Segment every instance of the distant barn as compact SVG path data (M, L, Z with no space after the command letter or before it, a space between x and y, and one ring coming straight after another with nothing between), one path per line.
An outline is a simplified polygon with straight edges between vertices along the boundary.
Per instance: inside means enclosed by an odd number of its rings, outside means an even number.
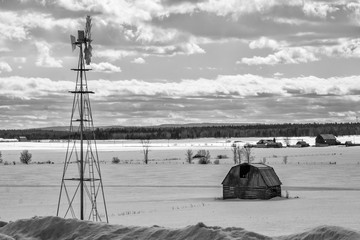
M316 146L322 146L337 145L341 143L336 139L336 137L334 135L330 134L318 134L315 140L316 144Z
M19 142L26 142L29 140L24 136L19 136L18 138Z
M235 198L246 199L269 199L277 196L281 196L281 182L275 172L273 168L264 164L258 163L254 164L242 163L244 164L237 165L231 168L229 172L226 176L222 183L223 187L223 199Z

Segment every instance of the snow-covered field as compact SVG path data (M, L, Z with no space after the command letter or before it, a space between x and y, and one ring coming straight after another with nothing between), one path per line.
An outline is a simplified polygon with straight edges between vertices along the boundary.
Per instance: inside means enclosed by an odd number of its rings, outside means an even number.
M254 143L259 139L219 139L171 140L151 141L149 156L151 160L149 165L140 164L142 160L142 148L139 141L109 141L97 143L100 158L110 223L124 225L150 227L145 231L155 232L153 225L174 229L180 228L182 233L195 231L199 234L204 231L215 231L230 234L229 240L241 236L239 228L271 237L301 233L312 233L327 232L326 238L319 236L312 239L340 239L335 233L348 234L348 239L359 239L360 235L354 232L360 230L360 157L360 147L347 147L341 146L314 148L253 149L255 161L264 161L273 167L281 180L284 194L289 193L289 198L278 198L270 200L222 200L222 188L221 183L232 165L232 153L230 147L233 140ZM23 142L21 143L0 143L3 160L11 163L15 161L16 165L0 165L0 221L11 221L39 216L55 216L61 177L67 142ZM212 164L208 165L190 164L185 163L185 153L188 148L195 152L200 149L210 150L213 161L217 155L227 155L229 159L221 159L219 165ZM28 149L33 154L33 162L52 161L56 164L37 164L23 165L19 163L20 150ZM16 222L0 229L0 239L4 239L1 234L9 235L27 224ZM348 136L339 139L343 142L347 140L360 142L360 137ZM127 164L111 164L111 159L115 156ZM29 224L37 225L44 219L27 220ZM66 224L68 220L61 223L59 219L50 217L45 220ZM313 145L315 138L302 138ZM198 222L203 222L207 226L218 226L222 228L207 228ZM203 238L199 235L198 239L209 239L204 232ZM170 234L171 230L167 229L165 234ZM265 239L257 236L251 239ZM284 156L288 161L284 165ZM303 239L289 237L285 239ZM172 238L168 239L187 239L185 238ZM318 228L325 225L330 227ZM299 139L291 139L295 142Z

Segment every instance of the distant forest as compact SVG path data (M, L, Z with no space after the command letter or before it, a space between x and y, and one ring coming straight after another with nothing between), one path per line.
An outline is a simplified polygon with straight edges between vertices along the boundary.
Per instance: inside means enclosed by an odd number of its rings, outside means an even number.
M96 139L100 140L115 139L174 139L205 138L258 137L275 137L284 136L290 137L315 136L318 134L332 134L336 136L347 135L360 135L360 123L309 123L307 124L260 124L238 125L194 126L188 126L184 125L176 126L139 127L112 127L96 128L95 133ZM19 136L24 136L29 140L33 140L52 139L56 140L67 139L70 137L79 137L79 135L69 136L68 131L45 129L25 129L23 130L0 130L0 138L19 138Z

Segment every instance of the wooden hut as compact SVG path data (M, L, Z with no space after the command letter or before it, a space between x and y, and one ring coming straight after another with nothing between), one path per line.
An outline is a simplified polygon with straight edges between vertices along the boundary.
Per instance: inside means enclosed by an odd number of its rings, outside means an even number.
M272 167L266 165L261 163L251 164L246 163L242 163L231 168L222 183L223 187L223 199L235 198L246 199L269 199L277 196L281 196L281 182L277 175Z
M323 146L336 145L340 144L340 143L333 134L318 134L315 140L316 144L316 146Z

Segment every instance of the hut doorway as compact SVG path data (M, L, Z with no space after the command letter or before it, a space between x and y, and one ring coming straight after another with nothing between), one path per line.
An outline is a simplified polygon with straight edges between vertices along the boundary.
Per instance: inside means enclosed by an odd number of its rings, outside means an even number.
M248 164L241 166L240 169L240 178L248 178L248 174L250 171L250 165L246 165Z

